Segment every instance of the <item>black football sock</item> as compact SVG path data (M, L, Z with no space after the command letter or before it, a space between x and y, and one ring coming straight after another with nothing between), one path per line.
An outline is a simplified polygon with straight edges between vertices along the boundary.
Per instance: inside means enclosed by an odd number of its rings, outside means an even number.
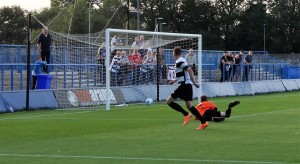
M204 118L204 117L201 116L197 109L193 106L188 110L190 110L192 114L198 118L200 119L198 120L200 120L203 125L206 121Z
M180 112L185 116L189 115L188 114L188 112L187 112L178 104L174 102L170 102L172 103L168 104L171 108L179 112Z
M229 118L231 114L231 108L228 108L225 113L226 114L226 118Z

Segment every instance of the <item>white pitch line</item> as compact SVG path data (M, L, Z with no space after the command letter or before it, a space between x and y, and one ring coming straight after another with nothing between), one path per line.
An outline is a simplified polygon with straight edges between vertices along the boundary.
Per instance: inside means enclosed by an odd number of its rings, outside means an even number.
M190 159L186 159L166 158L155 158L131 157L123 157L103 156L87 156L67 155L51 155L33 154L34 155L26 154L0 154L0 156L4 156L21 157L33 157L38 158L42 157L51 158L72 158L99 159L104 159L123 160L131 160L150 161L165 161L184 162L193 162L197 163L201 162L214 163L236 163L255 164L287 164L284 162L264 161L251 161L231 160L210 160ZM291 164L298 164L296 163L288 163Z
M261 115L270 114L283 112L296 110L300 110L300 108L293 108L295 109L291 109L276 111L269 112L257 113L245 115L231 116L230 119L233 118L247 117Z
M3 120L9 120L22 119L37 118L46 117L57 116L66 115L79 114L84 113L91 112L93 111L79 111L81 112L68 113L52 114L46 115L30 116L17 117L11 118L4 118L0 119L0 121Z
M31 118L36 119L46 119L43 117L48 117L62 115L67 115L84 113L89 112L95 112L93 111L80 111L82 112L69 113L57 114L53 114L36 116L20 117L10 118L6 118L0 119L0 121L3 120L8 120L25 119ZM251 114L245 115L231 116L230 119L237 118L255 116L268 114L284 112L288 111L299 110L300 110L300 108L293 108L295 109L291 109L276 111L268 112ZM111 118L105 119L100 119L98 118L94 120L96 120L101 121L99 120L108 121L106 120L113 121L153 121L157 120L164 121L172 121L175 119L115 119ZM57 119L66 120L83 120L87 118L46 118L49 119ZM91 120L93 119L88 119Z

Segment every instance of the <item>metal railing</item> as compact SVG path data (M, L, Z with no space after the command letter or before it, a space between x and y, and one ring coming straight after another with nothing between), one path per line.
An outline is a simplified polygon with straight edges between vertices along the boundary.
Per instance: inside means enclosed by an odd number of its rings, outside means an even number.
M284 73L283 71L285 67L289 66L289 64L266 63L261 63L259 64L244 64L236 65L238 64L229 65L227 64L223 65L223 69L220 76L220 82L229 82L248 81L254 81L271 80L282 79Z
M51 89L70 88L102 87L105 87L105 66L101 64L50 64L47 66L51 67L52 72L50 74L53 76ZM202 78L203 82L219 82L222 75L225 82L246 81L245 76L245 72L248 71L248 81L253 81L270 80L281 79L283 76L283 71L287 64L273 64L264 63L260 64L253 64L251 69L248 65L231 65L231 67L238 66L239 71L231 69L226 74L226 69L224 65L223 73L213 64L202 64ZM151 85L155 85L157 72L159 72L159 78L162 85L167 83L168 66L172 65L162 65L160 71L156 71L156 65L128 65L128 68L122 67L116 71L111 71L111 86ZM27 75L26 64L0 64L1 77L0 83L1 91L10 90L26 90L26 83ZM199 74L196 67L195 70L195 75L198 76ZM34 68L35 64L32 64L30 72ZM146 71L142 71L141 67L147 70ZM148 70L153 69L153 72ZM137 78L142 80L137 81Z

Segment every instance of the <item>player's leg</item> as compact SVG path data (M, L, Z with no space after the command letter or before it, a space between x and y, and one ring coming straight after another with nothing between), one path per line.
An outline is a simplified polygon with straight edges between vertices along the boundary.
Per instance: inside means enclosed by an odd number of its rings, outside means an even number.
M228 107L225 113L225 117L228 118L231 116L231 111L233 107L241 103L239 102L241 101L236 101L229 103Z
M201 116L197 109L193 106L193 102L192 100L193 96L193 92L192 85L183 85L183 91L185 92L182 92L182 97L180 98L184 99L187 107L190 111L195 117L199 118L199 119L201 123L201 124L197 130L201 130L207 127L208 125L208 124L204 118L204 117Z
M185 101L187 107L190 111L195 117L199 118L199 120L200 120L202 124L206 122L206 121L200 114L197 109L193 106L193 102L189 100Z
M166 102L167 102L167 103L170 107L176 111L177 111L183 114L184 116L184 120L183 124L184 126L187 125L191 117L191 114L190 114L181 107L178 103L174 102L174 98L171 96L169 96L169 97Z
M215 110L209 110L205 111L205 112L203 116L205 119L205 120L210 121L216 122L220 122L225 120L225 114L226 113Z
M181 87L180 85L167 99L166 102L171 108L183 114L185 118L184 117L184 121L183 125L187 125L187 123L188 123L191 116L188 112L183 109L178 103L177 103L173 101L177 98L179 98Z

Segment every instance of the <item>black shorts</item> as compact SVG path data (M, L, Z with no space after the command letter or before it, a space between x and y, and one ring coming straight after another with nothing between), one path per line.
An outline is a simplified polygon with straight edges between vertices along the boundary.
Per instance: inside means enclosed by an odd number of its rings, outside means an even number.
M214 110L209 110L205 111L205 113L203 115L203 117L206 119L204 120L211 121L212 121L212 117L221 117L221 115L220 111Z
M193 97L193 89L191 84L181 84L171 95L171 97L175 98L174 99L178 98L182 99L186 101L192 101Z

